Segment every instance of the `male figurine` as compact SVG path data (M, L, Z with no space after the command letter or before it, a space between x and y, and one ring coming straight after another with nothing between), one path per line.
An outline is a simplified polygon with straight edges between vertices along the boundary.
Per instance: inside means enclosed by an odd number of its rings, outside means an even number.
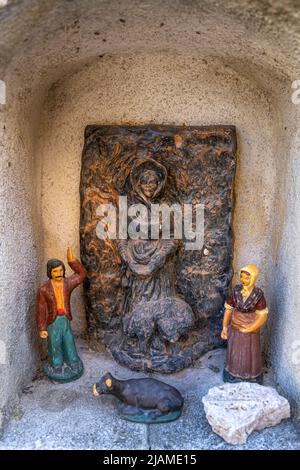
M47 273L49 280L39 288L37 296L37 313L36 317L38 330L41 338L48 339L48 362L44 368L46 375L52 380L59 382L69 382L77 379L83 374L83 364L77 353L73 335L70 325L72 318L70 306L70 297L73 290L83 282L87 274L85 269L78 259L74 258L71 248L67 249L67 257L68 263L74 272L70 277L65 278L65 267L62 261L55 259L49 260L47 264Z

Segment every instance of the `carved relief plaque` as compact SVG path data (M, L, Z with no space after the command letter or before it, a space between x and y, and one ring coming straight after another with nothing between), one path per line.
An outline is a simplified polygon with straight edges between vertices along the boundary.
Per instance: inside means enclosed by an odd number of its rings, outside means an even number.
M231 222L233 205L233 188L236 160L236 134L234 126L187 127L150 126L87 126L85 133L85 143L82 156L80 237L81 241L81 258L88 272L88 279L84 285L89 336L93 347L100 348L103 343L118 362L135 370L158 371L166 373L174 372L190 365L204 353L218 345L223 305L231 278L232 246ZM153 205L182 209L182 219L176 219L179 213L171 212L169 219L169 238L164 236L164 218L151 219ZM195 217L190 228L195 236L200 238L200 232L204 227L204 239L198 248L187 244L193 242L185 226L189 208L193 214L197 208L202 209L202 226ZM128 236L131 227L136 227L137 216L141 211L147 219L146 228L138 224L140 231L137 237ZM130 207L142 207L135 214ZM115 208L110 219L109 208ZM175 231L181 226L181 236Z

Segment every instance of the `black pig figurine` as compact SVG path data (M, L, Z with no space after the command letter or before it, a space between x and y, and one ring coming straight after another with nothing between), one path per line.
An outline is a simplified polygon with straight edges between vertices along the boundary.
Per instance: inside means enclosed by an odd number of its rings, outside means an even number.
M123 380L119 380L113 377L110 373L106 373L99 382L93 385L93 392L95 396L111 394L118 398L122 402L119 406L119 411L122 417L130 421L148 423L160 423L173 421L180 417L184 401L179 391L175 388L165 383L155 379L149 378L144 378Z

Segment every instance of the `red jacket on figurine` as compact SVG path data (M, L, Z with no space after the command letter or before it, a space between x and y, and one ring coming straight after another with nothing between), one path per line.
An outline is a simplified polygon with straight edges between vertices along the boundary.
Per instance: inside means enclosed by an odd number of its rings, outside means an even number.
M50 279L38 289L37 298L36 319L39 332L40 331L47 330L47 327L54 322L57 316L57 305L54 290ZM72 317L70 305L70 297L73 290L83 282L87 275L86 271L80 261L77 259L68 263L71 268L74 272L71 276L64 278L64 298L65 314L68 319L72 321Z

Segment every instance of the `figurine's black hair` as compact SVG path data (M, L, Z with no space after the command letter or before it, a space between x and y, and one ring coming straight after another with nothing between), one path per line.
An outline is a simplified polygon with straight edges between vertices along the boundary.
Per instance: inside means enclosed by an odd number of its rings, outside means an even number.
M64 267L63 268L63 277L65 277L65 267L64 263L60 260L56 259L49 259L47 263L47 275L49 279L53 278L51 276L52 269L56 268L60 266Z

